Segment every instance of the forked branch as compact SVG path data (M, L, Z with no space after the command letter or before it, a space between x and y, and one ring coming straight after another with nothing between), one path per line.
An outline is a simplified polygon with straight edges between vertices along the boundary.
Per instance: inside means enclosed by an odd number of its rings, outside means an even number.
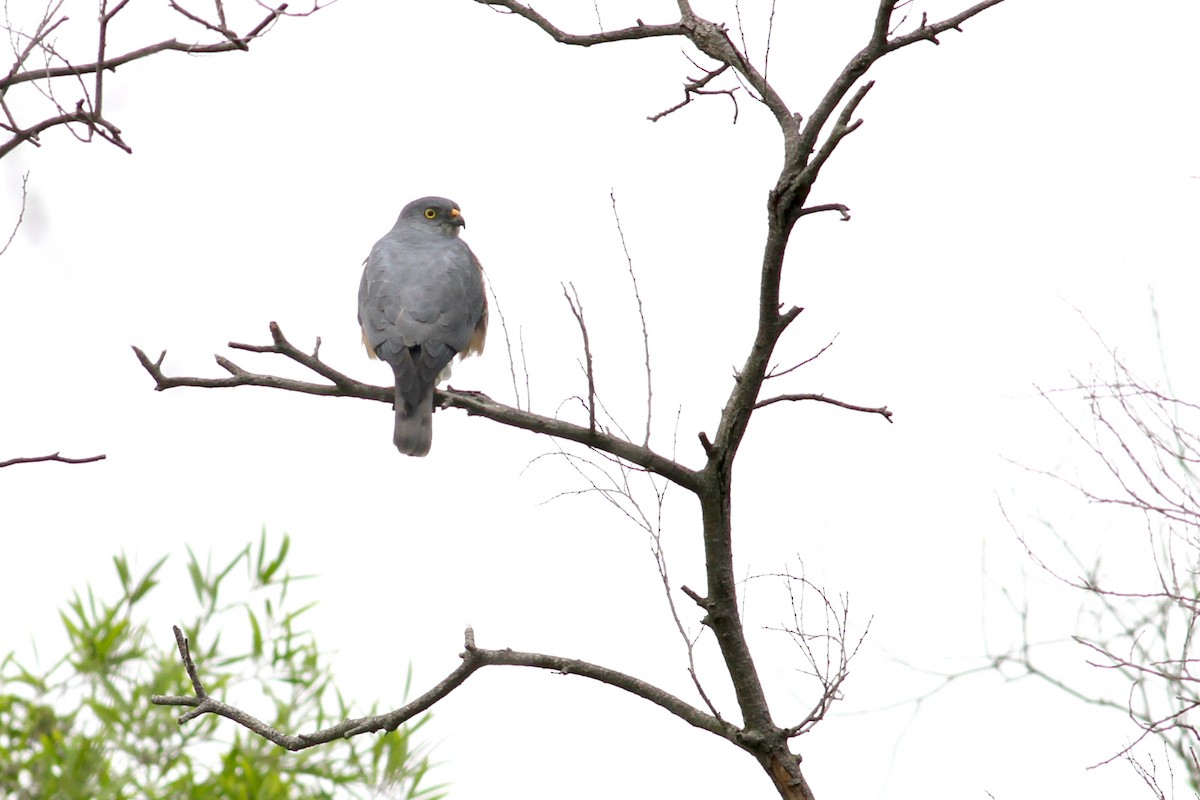
M655 25L637 24L615 30L584 34L567 33L528 5L514 0L475 0L481 4L526 19L558 42L583 47L653 37L679 36L714 63L685 87L685 98L711 91L710 82L719 75L730 74L773 115L783 135L783 164L766 206L766 233L758 269L757 324L745 358L719 416L713 439L700 435L707 459L703 469L693 470L648 448L598 429L594 421L595 407L590 401L587 427L499 404L483 394L447 389L434 396L439 408L458 408L505 425L576 442L670 480L695 494L701 509L706 595L683 589L706 612L703 622L718 644L742 721L740 730L633 678L583 662L537 654L477 649L469 634L462 664L436 687L413 704L387 715L346 722L308 737L291 737L271 731L261 734L288 748L372 730L390 730L446 694L482 665L513 665L549 669L583 675L647 698L693 725L725 737L756 757L784 800L812 800L814 795L802 772L800 756L790 751L788 740L814 725L838 695L846 672L843 665L823 677L823 697L804 721L787 729L775 723L742 626L733 556L732 531L733 465L752 413L779 402L810 400L891 418L888 408L858 406L817 394L786 394L759 400L779 339L803 310L782 301L780 290L786 253L793 230L800 217L824 211L848 212L840 203L808 205L808 197L821 170L840 143L863 123L854 116L873 84L859 82L882 56L919 41L930 41L1003 0L987 0L939 23L923 19L915 30L901 34L893 19L899 0L880 0L868 42L846 65L806 120L792 111L764 75L731 38L725 26L697 16L688 0L677 0L678 21ZM252 373L218 356L218 363L231 377L216 379L168 377L162 372L162 357L154 362L135 349L159 390L179 386L215 387L257 385L313 394L360 397L390 403L393 390L360 383L293 347L272 323L273 344L259 347L230 343L232 348L283 355L322 377L326 383L311 383ZM170 698L167 704L199 706L210 701L200 698ZM838 616L832 636L844 642L843 618ZM228 716L227 707L210 704L206 710ZM854 648L842 648L845 661Z
M287 2L273 7L256 0L256 5L266 12L258 23L241 34L228 26L222 0L215 0L216 20L206 19L173 2L168 3L171 9L190 24L197 24L216 36L213 42L185 42L172 38L111 55L109 51L110 30L121 13L130 6L129 0L101 0L91 60L78 64L54 44L69 18L62 12L62 0L52 0L30 30L21 30L7 15L4 24L12 35L14 60L7 73L0 77L0 128L8 138L0 141L0 159L25 142L40 144L41 133L62 125L84 143L98 137L130 153L132 148L123 140L121 129L104 115L105 83L118 67L168 51L196 54L209 54L248 49L250 43L261 36L282 16L289 15ZM29 123L18 119L29 113L27 105L12 102L11 90L32 83L48 103L40 119ZM57 97L75 91L71 101L59 101ZM319 8L319 2L310 10L293 15L304 16Z
M154 379L158 391L180 387L227 388L242 386L257 386L322 396L350 397L392 403L395 389L360 382L334 369L317 357L304 352L288 341L277 324L272 321L270 328L273 342L267 346L229 342L228 347L249 352L282 355L326 379L327 383L316 383L249 371L220 355L214 357L230 377L210 378L167 375L163 370L165 351L154 361L141 348L133 347L134 353L143 367ZM473 416L480 416L505 425L583 444L648 470L692 491L699 485L698 473L646 447L600 430L537 414L500 403L480 392L460 391L449 388L435 392L435 408L458 408Z
M547 670L566 675L576 675L609 685L647 700L697 728L710 732L740 745L739 731L736 727L698 709L659 688L621 672L580 660L537 653L520 652L509 649L489 650L476 647L472 628L466 631L462 663L428 691L404 706L382 714L344 720L336 725L310 733L290 734L276 729L245 711L215 699L204 688L197 666L191 656L189 641L176 625L173 629L181 659L193 685L194 695L155 695L150 698L154 705L191 708L177 719L180 726L208 712L221 716L290 751L299 751L340 739L381 731L393 731L410 719L424 712L465 682L475 671L487 666L516 666Z

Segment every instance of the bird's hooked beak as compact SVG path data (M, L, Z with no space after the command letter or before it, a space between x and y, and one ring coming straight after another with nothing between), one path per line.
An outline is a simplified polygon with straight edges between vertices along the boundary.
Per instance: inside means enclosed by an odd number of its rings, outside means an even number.
M456 208L452 208L450 212L451 224L459 227L466 228L466 222L460 210Z

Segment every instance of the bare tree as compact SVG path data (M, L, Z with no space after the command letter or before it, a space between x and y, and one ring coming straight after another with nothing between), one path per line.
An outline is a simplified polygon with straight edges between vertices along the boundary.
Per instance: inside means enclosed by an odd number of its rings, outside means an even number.
M1060 483L1121 527L1120 544L1133 558L1087 554L1085 541L1048 522L1049 541L1014 525L1018 538L1039 569L1076 595L1079 607L1072 639L1082 660L1101 674L1083 678L1046 654L1027 632L1017 647L992 657L993 665L1009 677L1035 676L1078 700L1126 715L1135 727L1128 741L1099 763L1127 760L1155 795L1164 798L1176 770L1185 777L1193 791L1200 791L1200 759L1196 750L1200 733L1192 716L1200 704L1200 676L1195 671L1200 597L1200 405L1178 398L1167 385L1157 385L1136 375L1116 350L1108 347L1109 366L1086 377L1075 377L1071 388L1041 394L1070 429L1086 456L1086 478L1039 470L1034 472ZM1165 774L1159 773L1150 744L1161 746L1169 756ZM1024 601L1016 605L1024 623L1037 616L1038 608Z
M803 718L777 722L743 629L733 559L732 487L735 461L752 416L760 409L780 403L813 401L892 420L887 406L864 406L813 392L763 392L767 382L795 372L796 367L775 368L773 358L781 337L803 309L785 304L779 293L785 255L797 223L807 215L832 211L849 220L848 208L840 203L808 204L815 182L839 144L863 124L855 114L874 84L863 77L886 55L921 42L931 43L1002 0L985 0L943 20L909 17L907 1L879 0L864 46L851 56L807 118L794 110L768 79L768 51L760 65L750 59L744 40L726 25L698 16L687 0L678 0L678 19L652 24L639 19L627 27L580 34L565 31L529 6L512 0L475 0L501 13L520 17L562 44L587 47L640 39L671 38L690 46L688 58L701 74L685 79L683 101L650 119L683 112L690 103L713 93L760 103L773 116L782 134L782 167L765 205L767 233L762 245L756 331L712 432L697 433L704 459L695 467L651 447L648 436L628 436L607 417L593 379L584 313L576 295L566 294L584 337L584 370L589 383L580 423L501 403L479 392L439 391L435 404L557 439L569 463L579 464L590 489L617 503L655 538L656 519L631 500L630 479L646 476L658 496L672 486L694 495L701 508L702 526L696 537L705 554L705 592L671 585L660 545L654 548L673 617L688 648L689 665L700 705L683 700L637 678L591 663L540 653L478 647L474 631L467 629L461 665L414 702L386 714L347 721L321 731L297 735L274 730L255 718L208 695L184 634L176 630L179 649L195 689L194 696L154 697L154 704L190 707L180 723L206 713L220 714L287 748L296 750L367 732L393 729L446 696L481 667L522 666L580 675L642 697L696 727L718 735L756 759L781 797L800 800L814 797L790 742L812 728L839 697L857 643L848 632L848 600L832 598L792 570L775 573L792 594L793 617L778 628L794 640L818 684L811 710ZM393 389L362 383L322 361L318 345L309 353L297 348L273 322L269 344L229 343L236 350L280 355L314 373L319 383L249 371L220 355L216 361L229 375L218 378L170 376L163 371L164 354L155 359L134 347L137 356L160 390L184 386L211 388L259 386L325 396L358 397L391 404ZM698 607L701 623L715 641L736 700L736 711L717 709L699 681L690 658L693 641L674 603L677 590ZM825 628L812 633L802 599L815 591ZM606 478L588 470L587 464L607 466ZM580 454L565 449L570 442L587 448Z

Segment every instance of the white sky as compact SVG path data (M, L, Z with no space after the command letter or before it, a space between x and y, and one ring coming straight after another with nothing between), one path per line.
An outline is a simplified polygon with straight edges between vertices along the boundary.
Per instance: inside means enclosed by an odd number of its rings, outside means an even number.
M156 393L128 348L167 349L169 373L221 375L211 357L230 340L266 343L268 320L352 376L384 383L391 375L363 355L354 318L361 259L409 199L434 192L458 200L512 333L523 332L535 409L549 414L582 388L577 334L559 284L574 281L584 301L604 400L628 429L638 430L644 413L639 329L608 198L614 189L651 325L657 448L670 451L677 409L680 460L699 466L698 430L710 431L751 338L765 196L778 166L778 134L769 115L742 95L736 126L727 97L710 98L653 125L645 117L677 102L690 67L674 40L581 49L558 47L529 24L462 0L373 4L344 0L310 19L285 22L248 53L189 59L172 53L118 70L108 85L108 108L135 154L49 135L0 163L0 221L15 218L21 173L31 172L26 223L0 265L0 339L4 344L0 456L107 453L108 461L87 466L39 465L4 470L0 490L3 560L0 643L54 652L58 607L86 581L112 586L110 555L123 550L144 567L169 552L178 596L163 593L163 626L190 616L183 546L228 557L261 530L293 535L292 571L318 574L311 626L335 655L341 689L364 704L397 705L408 660L419 692L453 668L467 622L481 644L584 658L636 674L694 701L643 534L593 497L543 501L580 484L553 458L526 465L551 444L456 412L438 413L432 456L405 460L391 446L391 411L385 405L250 389ZM775 406L756 416L740 458L735 500L739 567L746 575L777 571L796 558L832 593L849 593L857 628L875 618L835 716L796 743L821 798L1124 797L1145 790L1125 765L1085 771L1126 742L1121 718L1084 708L1033 684L974 678L924 704L883 711L929 685L898 662L949 671L1012 639L1012 621L996 600L996 581L1020 591L1022 557L998 510L998 497L1019 517L1076 512L1072 501L1007 462L1074 470L1066 428L1032 392L1106 359L1075 307L1147 374L1158 370L1149 292L1154 291L1175 388L1196 397L1197 214L1200 206L1195 3L1009 3L941 40L888 57L859 113L867 123L841 146L811 200L849 204L854 221L806 218L791 241L784 300L807 308L780 345L779 362L799 361L839 334L831 351L779 387L894 409L895 424L826 407ZM497 668L479 673L438 707L426 730L455 797L774 797L751 758L642 702L580 679ZM867 33L874 1L777 4L770 76L792 107L806 114ZM747 627L781 724L813 702L786 641L760 631L790 613L772 587L751 583ZM674 491L664 532L674 582L703 589L694 505ZM486 356L459 367L451 384L511 402L509 368L497 319ZM673 2L599 2L606 26L671 21ZM130 8L116 48L171 34L153 8ZM545 0L538 9L567 28L594 30L593 4ZM1061 605L1044 607L1042 636L1069 636L1073 605L1030 578L1033 591ZM760 64L769 2L745 0L741 10L752 55ZM1081 548L1122 539L1121 521L1075 517ZM708 649L701 667L717 703L733 706ZM1063 651L1064 672L1092 681L1078 651ZM732 5L710 2L697 10L734 25ZM238 352L235 362L268 372L287 366ZM931 18L961 8L936 1Z

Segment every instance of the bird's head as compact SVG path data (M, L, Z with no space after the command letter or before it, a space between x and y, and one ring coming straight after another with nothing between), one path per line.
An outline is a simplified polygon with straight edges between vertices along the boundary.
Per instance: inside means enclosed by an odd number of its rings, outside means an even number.
M465 227L466 223L457 204L445 197L430 196L417 199L407 204L403 209L397 223L414 229L451 237L458 237L461 228Z

